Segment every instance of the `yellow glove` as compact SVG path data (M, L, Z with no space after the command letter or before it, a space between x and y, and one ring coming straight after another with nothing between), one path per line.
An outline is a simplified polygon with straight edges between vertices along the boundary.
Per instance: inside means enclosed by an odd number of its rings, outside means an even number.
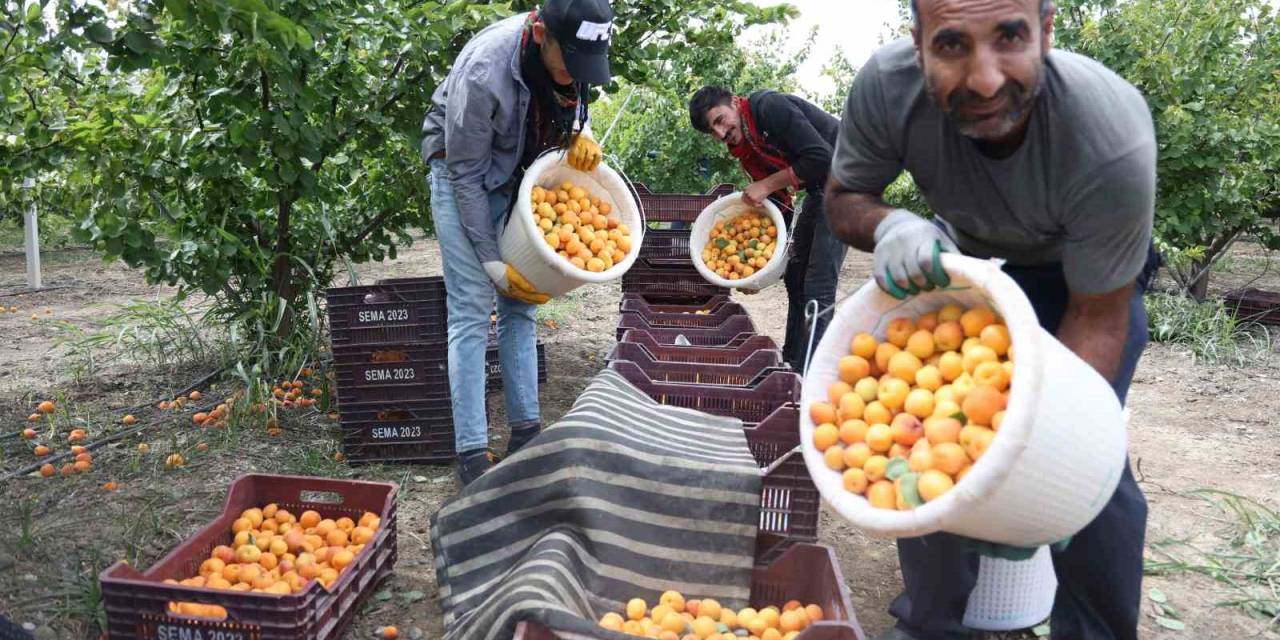
M602 158L602 151L589 130L584 128L575 135L569 145L567 157L568 164L579 171L588 172L595 170Z
M497 261L492 262L486 262L482 265L500 293L514 299L530 304L544 304L550 299L549 295L537 291L519 271L510 265Z

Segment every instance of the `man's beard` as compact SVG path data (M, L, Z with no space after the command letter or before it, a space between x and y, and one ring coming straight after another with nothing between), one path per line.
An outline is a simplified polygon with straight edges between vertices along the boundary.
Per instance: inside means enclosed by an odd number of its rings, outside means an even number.
M960 88L952 92L943 111L965 137L985 141L1001 140L1014 132L1032 108L1040 91L1044 60L1043 55L1037 62L1032 86L1028 87L1010 78L992 99L986 99L965 88ZM967 118L961 114L961 110L975 105L980 106L1001 102L1006 104L999 112L976 118ZM926 68L925 79L926 89L935 103L942 107L942 102L932 78Z

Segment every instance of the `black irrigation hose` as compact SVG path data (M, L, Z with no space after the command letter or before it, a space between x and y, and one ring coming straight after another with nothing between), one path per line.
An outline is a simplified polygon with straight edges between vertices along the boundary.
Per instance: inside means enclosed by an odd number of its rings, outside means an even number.
M52 464L67 458L73 454L69 450L47 458L43 458L29 466L12 472L0 479L0 481L5 481L26 475L38 470L45 464ZM135 427L116 433L85 446L86 450L91 451L116 441L120 440L144 430L155 425L145 423L141 423ZM185 396L195 389L203 387L223 372L225 369L218 369L204 376L175 395L180 396ZM148 405L138 405L133 408L152 406ZM213 402L210 407L217 406Z

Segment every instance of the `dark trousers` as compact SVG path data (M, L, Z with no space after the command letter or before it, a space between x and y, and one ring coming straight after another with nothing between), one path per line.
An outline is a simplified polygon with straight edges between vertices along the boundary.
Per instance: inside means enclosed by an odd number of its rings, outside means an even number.
M1066 549L1052 556L1059 584L1050 621L1053 639L1136 640L1141 594L1147 503L1127 463L1117 489L1101 513L1072 539ZM947 640L974 637L961 623L969 595L976 583L980 556L966 550L963 539L946 532L897 541L905 590L890 605L890 613L898 619L898 627L920 640ZM1026 293L1043 327L1055 335L1067 307L1068 290L1060 265L1037 267L1008 267L1004 269ZM1147 266L1131 299L1129 327L1119 370L1112 387L1123 404L1139 359L1148 340L1147 316L1142 296L1158 262L1158 255L1151 249Z
M817 300L822 310L834 304L839 272L848 248L830 231L821 193L810 192L807 196L796 221L792 225L793 247L783 278L788 296L788 310L783 351L784 360L795 370L802 373L807 353L809 332L805 318L805 306L811 300ZM829 314L820 318L815 336L815 342L820 340L830 318Z

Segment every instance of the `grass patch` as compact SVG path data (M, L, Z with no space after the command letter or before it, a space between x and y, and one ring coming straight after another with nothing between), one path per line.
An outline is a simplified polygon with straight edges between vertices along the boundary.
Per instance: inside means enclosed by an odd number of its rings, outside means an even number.
M1254 500L1227 492L1206 489L1192 492L1188 496L1208 502L1220 512L1220 528L1216 533L1222 542L1211 549L1205 549L1185 540L1172 540L1150 544L1152 556L1145 563L1146 574L1167 576L1182 573L1191 573L1206 576L1225 587L1226 597L1217 605L1239 609L1252 617L1269 621L1274 627L1280 619L1280 513Z
M186 309L180 296L165 299L136 301L121 305L100 322L100 328L90 331L65 321L56 321L53 326L60 332L53 344L60 353L60 360L75 379L96 375L101 367L119 361L145 366L152 369L171 371L187 366L223 360L227 355L227 346L223 340L212 338L223 334L201 309Z
M1146 305L1151 338L1156 341L1185 346L1200 360L1211 363L1235 366L1247 366L1269 358L1273 338L1265 327L1242 321L1229 311L1221 299L1198 302L1191 298L1169 293L1153 293L1146 296Z
M579 310L583 304L579 295L571 294L550 300L546 303L538 306L537 313L537 320L543 323L550 321L555 324L561 324Z

